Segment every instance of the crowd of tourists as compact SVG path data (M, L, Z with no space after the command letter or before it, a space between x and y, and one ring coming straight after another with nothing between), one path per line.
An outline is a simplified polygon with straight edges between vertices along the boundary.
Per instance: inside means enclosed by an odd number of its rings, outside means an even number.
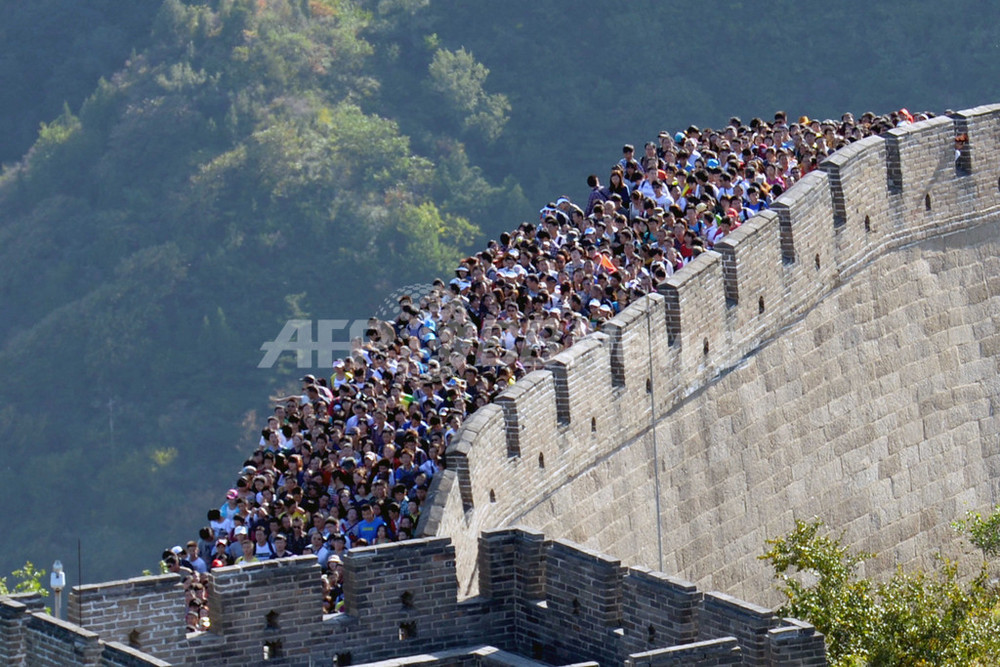
M884 116L844 114L839 120L791 119L779 111L770 122L732 118L724 128L665 132L640 147L626 144L606 175L589 175L587 200L577 203L563 195L540 209L538 219L490 241L485 249L460 261L451 279L435 281L429 293L399 298L399 316L392 322L370 320L365 339L353 341L350 355L334 363L330 377L303 376L300 393L275 398L273 409L222 506L210 509L198 539L164 552L164 568L182 574L187 595L189 631L208 628L207 598L212 568L313 553L323 570L324 613L339 613L343 608L344 554L355 547L409 539L414 535L431 481L444 466L443 453L466 417L506 388L667 280L673 273L724 238L812 170L829 154L848 143L932 116L901 110Z

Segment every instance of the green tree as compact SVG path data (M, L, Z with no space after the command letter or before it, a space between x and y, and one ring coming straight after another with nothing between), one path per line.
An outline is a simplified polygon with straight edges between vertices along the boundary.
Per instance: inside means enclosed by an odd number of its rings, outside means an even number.
M118 525L138 525L144 544L190 537L230 480L230 461L249 450L241 422L254 407L247 396L262 400L299 371L286 357L271 371L258 370L261 342L272 340L288 318L367 318L399 284L425 282L450 272L479 236L478 224L497 215L513 186L493 186L463 152L459 122L422 132L446 145L414 141L395 115L372 103L393 70L380 59L387 31L416 25L406 18L421 10L422 0L293 0L157 1L161 9L147 16L148 45L122 56L117 70L101 70L92 94L45 115L34 148L0 174L0 291L5 297L0 336L2 450L9 454L44 451L0 472L0 481L14 500L11 512L60 513L61 523L12 535L0 557L0 572L76 547L78 535L93 580L130 576L150 557L119 546ZM437 112L443 101L427 85L428 51L412 77L391 77ZM46 491L52 484L80 502L67 504ZM23 3L0 1L7 13L19 13ZM66 0L39 0L46 7L70 5ZM14 73L4 51L0 72Z
M897 570L886 582L875 582L858 576L857 569L872 554L852 553L839 539L820 534L823 522L816 520L809 522L799 521L787 536L767 540L769 548L761 558L773 566L779 590L787 598L779 613L809 621L826 636L828 657L834 667L865 665L994 665L1000 663L1000 593L988 577L985 563L971 579L961 577L955 563L940 556L931 572Z
M965 519L955 521L952 525L959 533L963 535L982 552L984 560L990 558L994 558L1000 555L1000 505L997 505L985 519L979 512L971 511L967 512Z
M812 522L797 521L794 530L786 536L766 541L770 548L762 557L772 564L780 590L787 600L781 609L782 615L810 620L826 637L830 658L840 659L862 654L874 631L872 624L876 602L872 585L869 581L857 578L857 569L871 554L862 553L854 554L837 538L821 535L822 522L817 520Z
M43 579L46 573L45 569L37 569L31 561L26 561L22 567L14 570L11 575L16 583L9 584L7 577L0 577L0 595L6 595L20 593L38 593L43 597L48 596L49 592L44 586Z
M124 3L113 0L34 0L28 3L11 0L0 0L0 41L4 46L0 59L0 125L5 129L0 135L0 162L11 163L21 158L36 137L40 123L48 123L59 115L65 103L75 110L90 93L101 76L109 77L120 68L133 49L143 49L148 42L151 24L162 0L134 0Z
M508 98L502 94L487 94L483 86L490 71L463 48L456 51L438 48L428 69L432 88L442 96L454 115L460 119L465 130L474 130L488 143L495 141L500 135L507 121L511 108Z

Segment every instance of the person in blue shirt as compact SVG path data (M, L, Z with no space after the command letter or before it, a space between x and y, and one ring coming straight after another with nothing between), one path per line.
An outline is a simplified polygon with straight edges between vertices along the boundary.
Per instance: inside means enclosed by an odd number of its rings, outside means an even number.
M374 544L377 536L379 526L386 525L383 519L375 516L374 511L370 503L366 503L361 506L362 518L353 528L351 532L355 536L360 539L364 539L369 544Z

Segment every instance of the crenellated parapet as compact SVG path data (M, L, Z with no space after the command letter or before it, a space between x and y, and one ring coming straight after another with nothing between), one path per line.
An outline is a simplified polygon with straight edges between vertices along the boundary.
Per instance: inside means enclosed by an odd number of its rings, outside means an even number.
M639 446L649 453L644 462L633 457L631 468L641 465L649 482L647 505L658 494L675 509L692 498L677 496L676 470L673 492L655 479L654 450L662 473L676 460L695 455L711 462L717 452L677 452L678 443L692 437L689 429L671 422L671 414L775 340L877 259L902 248L984 224L1000 214L1000 104L971 109L909 125L858 141L836 152L759 215L750 220L663 283L658 292L634 304L537 371L532 372L470 418L447 452L448 467L457 475L445 494L434 484L431 491L435 520L417 528L425 534L452 535L456 540L461 582L473 582L474 534L524 520L551 533L560 530L560 517L566 517L567 538L603 546L600 526L618 517L607 513L595 518L595 530L586 535L570 499L578 495L591 509L625 500L634 506L636 493L623 490L611 470L622 449ZM708 406L704 439L717 449L756 415L729 400ZM657 563L656 535L668 519L648 519L637 514L629 522L643 544L629 550L631 562ZM674 539L658 557L666 563L694 562L699 538L667 525L686 543ZM767 531L790 523L791 515L824 510L813 493L807 504L783 506L780 521L767 521ZM731 492L688 489L702 509L734 500ZM731 399L745 403L750 394L780 403L790 389L764 385ZM730 484L733 493L753 493L753 480ZM956 156L956 136L966 134L969 140ZM750 516L747 526L760 530L763 524ZM828 502L841 503L834 496L824 493ZM595 469L605 470L598 483ZM730 480L740 472L727 469Z
M643 652L667 650L672 656L685 656L689 665L713 665L715 651L704 652L699 642L718 641L744 665L824 665L823 638L810 625L776 617L773 612L720 594L702 592L690 583L648 569L623 567L619 560L562 540L548 540L538 531L515 528L481 534L478 552L480 595L460 601L452 540L433 537L351 550L346 557L345 613L324 616L320 611L316 560L311 556L215 569L208 575L213 624L207 632L185 633L179 619L159 618L157 610L184 603L176 574L71 588L75 622L57 620L16 599L0 598L0 653L6 665L155 667L175 664L240 665L374 664L500 666L623 664L643 660ZM157 641L156 632L180 634L167 644ZM770 657L780 654L798 662L772 662Z
M71 588L68 622L50 617L37 597L0 597L0 663L16 665L318 664L493 665L587 664L666 665L825 665L823 638L813 627L732 595L736 586L758 602L771 591L757 558L767 538L787 531L796 517L827 516L852 545L883 547L872 568L911 562L949 530L948 523L967 508L981 508L1000 499L1000 260L989 225L1000 217L1000 104L916 123L856 142L835 153L763 213L753 218L642 299L471 415L447 451L447 469L436 475L414 540L354 549L345 556L344 614L322 615L319 567L312 555L213 570L209 575L210 629L187 634L182 623L185 592L174 574Z

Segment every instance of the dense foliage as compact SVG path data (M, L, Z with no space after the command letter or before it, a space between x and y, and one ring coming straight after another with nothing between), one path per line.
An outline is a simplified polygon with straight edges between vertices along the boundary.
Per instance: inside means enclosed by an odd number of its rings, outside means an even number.
M0 577L0 594L37 593L46 598L49 594L46 582L43 581L46 573L45 569L36 568L31 561L27 561L23 566L13 571L11 575L14 579L9 582L7 577Z
M131 0L127 2L112 0L31 0L0 0L0 45L0 127L0 163L13 163L23 155L36 139L40 122L47 122L59 115L65 102L75 109L90 95L101 76L116 71L132 50L143 49L148 42L150 24L162 0Z
M962 534L977 548L982 552L984 560L1000 556L1000 506L998 506L984 518L981 513L974 511L969 511L964 519L953 521L953 527Z
M288 318L363 318L395 287L446 274L477 239L486 205L501 209L522 205L518 189L493 187L471 166L460 138L486 132L492 141L502 130L506 101L485 91L487 71L467 55L429 46L423 55L429 104L455 112L433 129L436 151L418 153L394 121L366 108L382 81L371 57L383 33L417 9L401 3L376 9L348 0L226 0L204 6L166 0L151 23L150 45L97 85L82 105L42 124L37 139L20 165L6 171L0 184L0 293L4 294L5 317L0 320L0 359L7 380L0 388L0 419L8 465L0 469L0 483L14 491L17 506L51 519L31 527L4 552L5 570L37 552L55 558L81 533L93 578L135 573L165 545L190 537L231 481L230 472L247 452L258 418L246 412L298 371L290 354L276 369L257 370L261 343L274 339Z
M131 575L148 566L164 546L192 537L209 506L220 502L267 408L265 398L302 373L287 353L274 369L258 369L261 343L274 339L287 319L364 319L396 288L450 273L455 258L484 237L510 228L562 192L582 199L587 172L605 173L624 141L641 142L662 129L723 123L731 114L767 116L779 107L816 116L907 106L941 111L1000 99L1000 24L973 19L991 9L982 0L914 1L904 12L851 0L836 9L815 0L758 6L733 0L688 4L661 1L587 7L561 0L490 5L429 0L1 0L0 160L6 167L0 181L0 368L2 483L10 515L40 518L14 524L0 557L0 571L65 556L81 537L85 581Z
M822 521L796 522L795 530L783 537L768 540L769 550L762 556L772 567L786 601L779 613L809 621L826 636L828 655L832 666L877 665L893 666L916 665L993 665L1000 663L1000 591L995 580L991 580L986 561L973 577L961 577L956 563L939 556L934 571L897 572L886 581L875 581L859 576L859 567L873 554L853 553L838 538L821 534ZM1000 517L1000 508L992 517Z

